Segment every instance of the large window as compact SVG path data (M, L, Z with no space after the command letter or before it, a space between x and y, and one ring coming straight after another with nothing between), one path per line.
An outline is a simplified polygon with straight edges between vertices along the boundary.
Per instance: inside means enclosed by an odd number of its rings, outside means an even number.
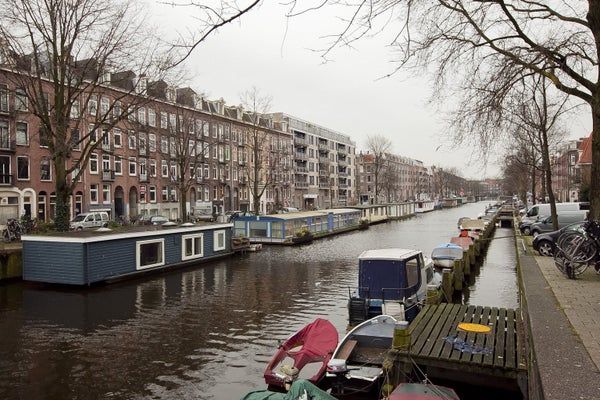
M9 110L9 94L8 87L5 85L0 85L0 111L3 112L8 112Z
M217 230L219 231L214 231L214 240L213 247L214 251L226 250L226 231L224 230Z
M418 285L419 281L420 271L420 262L419 258L414 258L406 261L407 286L408 288Z
M20 111L27 111L28 109L28 99L26 93L23 89L17 89L15 92L15 110Z
M28 132L28 124L24 122L17 122L16 125L16 144L19 145L28 145L29 143Z
M40 165L40 180L45 181L50 181L52 180L51 171L51 167L50 160L46 158L45 158L41 160Z
M93 174L98 174L98 155L94 153L93 153L91 154L90 155L89 161L90 169L90 173Z
M29 162L29 158L26 156L17 156L17 179L20 180L28 180L30 179Z
M6 149L10 148L10 143L9 126L7 121L0 120L0 148L2 148Z
M116 127L113 131L113 138L114 146L118 148L122 147L122 137L121 130L117 128Z
M115 175L122 175L122 158L117 156L116 155L114 163L115 171Z
M138 270L148 268L164 265L165 264L164 249L164 239L156 239L136 242L136 267Z
M90 203L98 204L98 184L91 184L90 187Z
M187 260L192 259L199 258L203 256L203 235L201 232L200 234L182 235L182 260Z
M136 159L134 158L130 158L129 161L129 175L132 176L136 176L137 174L137 166Z

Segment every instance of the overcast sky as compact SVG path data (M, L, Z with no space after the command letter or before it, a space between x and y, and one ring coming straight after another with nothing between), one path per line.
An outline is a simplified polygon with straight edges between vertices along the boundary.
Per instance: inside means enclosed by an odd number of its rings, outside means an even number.
M340 48L331 55L331 60L325 64L317 51L328 44L322 36L336 32L336 17L331 12L321 11L286 20L285 15L287 8L277 1L265 0L259 9L254 10L240 21L225 27L196 49L185 65L192 88L206 93L210 99L222 98L229 104L239 104L241 93L255 85L263 94L272 96L272 112L281 111L348 135L356 142L358 149L364 149L367 135L378 134L385 135L392 140L394 153L421 160L427 165L455 167L466 177L477 179L498 176L499 170L496 160L491 160L486 166L472 158L473 147L466 144L457 149L451 147L444 123L433 108L426 104L432 92L426 77L400 72L389 78L381 78L394 69L394 51L386 46L388 37L386 33L362 40L352 48ZM160 17L160 27L181 31L194 27L190 17L194 11L189 8L176 8L155 4L152 12ZM571 124L572 138L584 136L592 129L589 115L583 115Z

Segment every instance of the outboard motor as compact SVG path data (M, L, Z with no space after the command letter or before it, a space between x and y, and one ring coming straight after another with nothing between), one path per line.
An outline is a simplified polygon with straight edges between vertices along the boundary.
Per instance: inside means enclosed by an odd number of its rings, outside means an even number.
M334 375L331 385L332 394L340 394L344 393L344 384L346 379L346 375L348 371L346 360L342 359L331 359L327 365L327 373Z

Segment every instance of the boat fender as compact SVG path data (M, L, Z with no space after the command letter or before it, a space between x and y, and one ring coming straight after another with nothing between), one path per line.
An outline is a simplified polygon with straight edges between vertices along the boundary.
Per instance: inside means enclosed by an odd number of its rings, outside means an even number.
M287 391L289 391L291 386L296 379L298 378L299 374L299 369L293 366L293 365L286 364L281 367L280 371L285 375L284 380L285 387Z

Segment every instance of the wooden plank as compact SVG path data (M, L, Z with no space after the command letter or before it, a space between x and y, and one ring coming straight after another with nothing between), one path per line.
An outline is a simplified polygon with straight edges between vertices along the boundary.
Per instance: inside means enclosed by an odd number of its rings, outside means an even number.
M461 322L465 315L467 311L468 307L467 305L461 305L456 315L445 336L452 335L456 333L456 329L457 325ZM439 358L445 359L449 359L452 353L453 349L453 345L444 340L444 344Z
M494 360L494 356L493 352L495 347L496 339L497 320L499 311L499 309L495 307L491 309L489 324L490 322L492 328L491 332L487 335L485 343L485 347L493 351L489 354L485 354L483 357L483 365L493 366Z
M505 347L505 368L516 369L516 338L515 311L511 309L507 309L507 327Z
M476 324L480 324L483 311L484 308L481 306L477 306L472 320L471 322ZM469 345L474 345L477 337L482 335L472 332L467 332L466 339L465 338L466 343L471 344ZM462 352L460 356L461 362L471 362L473 354L469 352Z
M340 351L336 356L337 359L340 359L347 360L354 349L358 343L356 340L349 340L344 343L344 344Z
M411 347L410 352L414 355L421 355L421 350L428 340L434 340L436 338L430 339L430 337L434 328L441 316L450 311L451 305L443 304L430 308L429 312L433 314L433 315L423 330L415 340L411 337Z
M504 367L505 363L505 353L506 321L506 309L502 308L499 310L499 314L496 332L496 344L494 348L494 367Z
M444 321L440 321L436 326L437 332L434 332L431 336L432 340L427 343L422 351L422 354L435 358L439 357L445 341L442 339L447 336L454 321L462 305L453 305L448 308L450 308L450 312L446 314L446 317Z
M474 316L474 312L476 307L473 305L469 305L462 321L458 322L472 322ZM462 351L454 349L449 358L456 361L460 361ZM467 332L455 329L458 339L462 340L466 340Z
M417 329L418 329L419 325L425 316L426 316L431 305L425 305L420 311L410 324L409 329L411 333Z
M475 344L478 347L486 348L486 341L489 337L493 337L491 332L489 333L476 335ZM480 322L479 323L486 326L490 326L490 321L491 307L485 307L481 316ZM483 354L474 354L471 361L476 364L483 364Z

